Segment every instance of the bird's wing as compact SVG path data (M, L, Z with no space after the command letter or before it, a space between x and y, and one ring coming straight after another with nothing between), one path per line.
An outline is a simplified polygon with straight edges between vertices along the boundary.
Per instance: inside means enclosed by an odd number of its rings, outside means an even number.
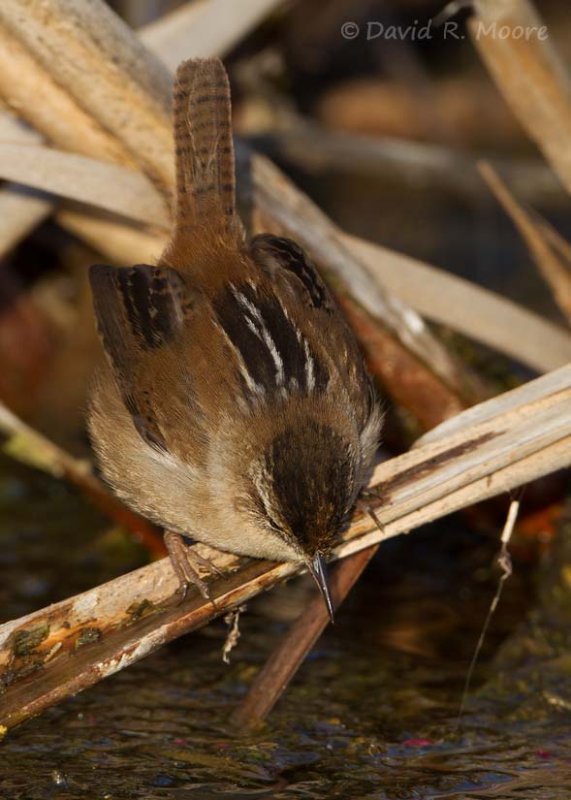
M290 239L269 234L261 234L253 238L250 247L252 256L257 265L274 279L280 273L287 275L292 279L291 283L304 305L308 305L314 309L330 314L338 311L329 291L320 276L317 270L300 246Z
M286 284L295 301L290 307L301 309L303 313L295 316L294 320L302 330L306 324L314 331L310 338L312 348L319 342L323 359L333 366L350 397L355 411L363 426L367 423L375 402L372 382L364 366L363 358L353 332L314 265L300 247L289 239L268 234L262 234L253 239L251 245L251 255L256 264L268 275L275 286ZM319 352L314 360L319 361Z
M121 268L98 264L91 267L89 273L99 333L122 398L140 435L152 447L166 450L165 439L153 406L148 378L158 352L174 342L183 332L193 314L197 299L178 272L168 267L156 267L145 265Z

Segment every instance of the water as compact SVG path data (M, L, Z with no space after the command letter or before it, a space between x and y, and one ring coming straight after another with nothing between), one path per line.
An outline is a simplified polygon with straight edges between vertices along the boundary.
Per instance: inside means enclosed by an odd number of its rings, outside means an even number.
M232 730L227 720L286 626L283 618L297 613L311 587L299 580L256 602L241 619L241 639L228 667L220 659L226 629L222 621L181 640L9 733L0 747L0 798L10 800L91 798L95 800L249 798L362 798L366 800L466 800L474 798L561 800L571 796L571 647L571 528L538 570L534 551L522 546L514 548L515 575L509 580L487 641L460 729L455 722L467 665L499 575L493 564L498 543L491 537L469 531L465 517L460 516L384 545L367 574L263 727L248 733ZM141 564L145 554L119 531L106 531L106 523L71 490L6 460L0 464L1 599L5 619L24 613Z

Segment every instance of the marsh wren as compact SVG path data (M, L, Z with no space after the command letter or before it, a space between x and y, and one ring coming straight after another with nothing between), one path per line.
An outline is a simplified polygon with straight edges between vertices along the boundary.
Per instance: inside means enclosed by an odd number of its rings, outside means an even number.
M334 612L323 565L339 532L345 527L360 491L370 475L382 421L371 382L353 334L312 263L294 241L265 233L247 243L235 207L235 181L228 78L219 59L195 59L184 63L178 68L174 98L177 187L174 232L157 266L141 264L122 268L100 265L91 266L90 278L99 333L108 359L97 379L90 410L90 431L104 476L124 502L166 528L165 540L176 572L183 586L194 583L207 595L186 545L185 537L241 555L304 563L319 585L330 613Z

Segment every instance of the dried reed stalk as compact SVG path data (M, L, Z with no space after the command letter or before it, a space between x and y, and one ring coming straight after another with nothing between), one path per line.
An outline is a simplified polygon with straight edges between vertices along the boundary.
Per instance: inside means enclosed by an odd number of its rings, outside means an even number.
M526 211L516 200L494 169L485 161L480 164L481 174L498 201L512 220L527 245L542 276L551 289L554 299L567 320L571 325L571 247L538 213Z
M553 45L547 29L532 3L526 0L474 0L474 17L467 23L473 43L507 103L532 140L537 144L567 190L571 193L571 152L569 145L571 138L571 84L568 73ZM503 29L511 35L502 35Z
M124 209L129 208L129 218L136 222L168 229L170 225L169 212L164 200L151 183L141 172L110 164L80 155L56 150L40 145L5 143L0 141L0 173L4 179L16 180L20 183L109 211L120 215Z
M512 358L541 373L559 368L571 361L571 337L567 331L524 308L463 279L420 261L354 237L345 236L345 241L367 266L372 275L380 281L392 292L427 318L443 324Z
M8 728L150 653L160 645L205 623L298 571L293 564L272 565L265 562L239 559L200 547L227 575L210 584L216 608L195 593L179 606L173 603L178 583L167 558L83 594L0 627L0 678L5 686L0 713L0 723ZM382 533L363 515L356 518L334 556L340 559L449 513L495 495L569 464L571 448L571 365L467 411L427 435L417 448L377 467L372 482L381 499L374 506L384 529Z
M53 209L53 201L37 192L10 183L0 188L0 259L8 253L32 230L44 221L51 213ZM7 109L0 104L0 141L33 145L41 143L42 137L33 130L25 128Z
M172 136L170 128L170 99L172 82L168 73L162 65L142 44L124 22L103 2L52 0L38 4L35 0L6 0L0 4L0 26L31 54L42 69L36 76L40 82L32 87L32 94L19 106L22 113L31 114L30 105L42 97L42 105L50 119L54 118L51 96L39 96L39 89L44 87L46 73L50 82L56 82L77 105L90 115L97 126L110 133L130 155L157 183L168 197L174 182L174 169ZM79 131L72 127L68 132L80 136Z
M461 148L385 136L376 136L334 130L299 117L291 128L274 130L252 137L254 145L260 140L266 152L276 152L284 158L312 174L326 173L356 175L379 181L379 192L387 180L400 182L405 190L410 186L423 190L451 192L465 200L476 202L481 200L485 192L475 166L473 153ZM527 202L560 207L562 194L561 185L550 168L540 159L503 156L494 158L501 172L508 180L516 194ZM374 103L380 103L378 95L374 95ZM463 92L469 91L458 80Z
M283 0L241 0L240 4L232 0L202 0L185 5L146 27L140 34L141 40L160 55L161 59L173 72L180 62L191 56L198 57L223 56L237 44L265 17L275 8L282 4Z
M38 131L62 148L105 161L132 167L135 163L125 148L83 109L81 103L74 100L36 60L31 52L0 23L0 94L11 108ZM22 133L18 140L22 142L22 135L29 141L29 133Z

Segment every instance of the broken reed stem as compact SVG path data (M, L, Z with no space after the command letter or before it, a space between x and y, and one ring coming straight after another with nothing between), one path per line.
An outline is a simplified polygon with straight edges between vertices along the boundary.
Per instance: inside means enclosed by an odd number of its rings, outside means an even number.
M321 596L316 593L306 609L289 630L275 649L254 681L246 697L230 717L231 724L238 728L254 726L264 720L287 687L309 652L321 635L329 622L329 615ZM378 549L379 545L374 545L347 558L336 566L330 577L330 588L335 609L338 609Z

